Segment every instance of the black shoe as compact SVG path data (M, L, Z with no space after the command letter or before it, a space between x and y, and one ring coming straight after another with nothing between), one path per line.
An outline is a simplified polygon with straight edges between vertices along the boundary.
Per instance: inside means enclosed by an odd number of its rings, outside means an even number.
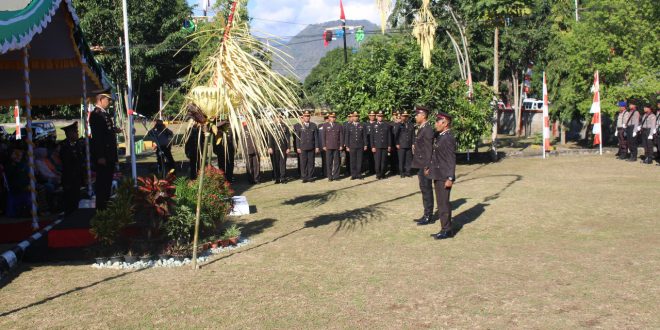
M430 216L426 216L420 221L418 221L417 224L418 226L422 226L432 224L435 222Z
M446 239L454 237L454 235L452 231L451 230L449 231L442 231L436 234L431 234L431 238L432 236L435 240L439 240Z
M282 182L278 179L275 179L275 184L279 184Z
M306 183L309 181L307 179L303 179L302 182L302 183Z
M637 161L636 157L631 157L625 161L631 162L635 162Z

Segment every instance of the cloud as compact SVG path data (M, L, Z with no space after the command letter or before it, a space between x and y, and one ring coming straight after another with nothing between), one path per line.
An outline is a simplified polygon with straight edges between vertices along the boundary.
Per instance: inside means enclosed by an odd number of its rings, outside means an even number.
M257 35L261 32L286 38L294 36L307 25L335 20L339 23L340 8L338 0L256 0L248 2L249 15L253 18L251 25ZM365 19L380 25L380 17L374 0L346 0L343 5L347 20Z

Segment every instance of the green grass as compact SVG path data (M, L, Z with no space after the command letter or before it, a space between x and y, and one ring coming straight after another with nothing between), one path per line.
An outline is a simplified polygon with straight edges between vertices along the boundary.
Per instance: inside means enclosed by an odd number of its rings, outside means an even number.
M286 185L260 184L244 192L259 213L237 219L252 241L249 245L231 254L219 256L196 272L186 268L136 271L94 270L88 265L64 264L24 264L21 274L0 290L0 328L66 327L179 328L559 328L597 327L606 328L660 328L657 306L660 302L658 287L660 248L657 211L657 190L660 178L658 168L620 162L609 157L583 156L542 159L512 159L493 164L463 165L458 167L458 180L452 193L455 220L465 225L454 239L438 242L429 237L440 225L420 228L411 221L420 215L421 200L416 179L400 179L303 183L293 182Z

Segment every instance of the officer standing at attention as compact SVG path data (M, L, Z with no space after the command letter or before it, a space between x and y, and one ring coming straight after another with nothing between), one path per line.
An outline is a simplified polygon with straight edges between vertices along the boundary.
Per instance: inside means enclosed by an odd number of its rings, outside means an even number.
M369 175L375 173L374 155L372 151L371 139L371 135L373 130L373 126L376 121L376 114L374 111L370 111L368 115L368 121L364 123L366 131L368 144L368 149L365 156L367 160L367 171Z
M434 206L432 180L424 175L424 170L429 164L431 159L434 134L433 128L428 122L428 117L430 112L428 108L418 105L415 109L415 120L418 127L412 148L413 155L412 168L418 169L418 177L420 190L422 194L424 213L422 217L416 221L423 224L433 223L432 215Z
M641 122L640 128L642 143L644 150L643 164L653 164L653 153L654 137L654 133L656 122L656 115L652 111L650 102L644 102L643 108L644 112Z
M322 147L324 144L324 136L323 132L329 121L328 113L327 112L323 112L322 114L324 122L322 124L318 125L318 130L320 146ZM321 152L321 177L326 177L328 176L327 171L327 156L325 152Z
M653 133L655 136L655 140L656 148L658 155L659 159L660 157L660 100L656 105L656 124ZM655 165L660 167L660 161L659 163Z
M96 206L99 211L105 209L111 194L112 182L116 165L118 161L117 150L117 142L116 135L121 131L114 124L112 115L108 111L112 98L110 94L105 93L101 93L96 96L96 102L94 110L90 115L90 125L92 136L90 143L93 163L96 173Z
M346 121L343 125L344 145L343 144L344 150L345 173L347 176L350 175L350 154L347 148L348 139L347 137L348 129L352 123L354 119L351 114L349 114Z
M274 118L277 124L273 132L269 135L268 144L268 152L270 156L273 169L273 177L276 184L286 183L286 163L287 157L290 151L290 130L279 115Z
M627 101L619 101L618 103L619 111L616 116L616 126L615 135L618 139L618 151L616 155L616 159L624 160L628 158L627 151L626 137L625 130L625 125L627 118L628 113L627 110Z
M312 182L314 177L315 155L319 153L320 144L318 128L316 124L310 122L311 112L307 110L303 112L301 123L297 123L294 127L295 136L294 141L294 146L300 158L301 177L303 183Z
M637 161L637 150L638 146L636 137L637 137L639 127L640 123L640 115L637 109L636 105L631 102L629 106L627 122L625 124L627 144L630 157L627 161L633 162Z
M325 152L327 165L326 173L329 181L334 181L339 179L339 174L341 159L340 154L343 149L344 141L344 134L342 125L335 123L336 119L336 114L333 112L328 115L329 121L325 125L322 135L323 151Z
M224 171L226 180L233 183L233 176L235 157L235 147L233 141L233 135L228 121L221 121L217 123L219 139L221 139L219 144L213 144L213 152L216 154L219 168Z
M84 165L84 154L82 145L78 133L78 124L75 122L62 128L66 135L66 139L60 143L60 156L62 164L62 171L63 201L65 214L69 214L78 209L80 197L80 188L83 182Z
M389 160L389 167L391 175L395 175L400 174L401 169L399 167L398 154L396 151L396 136L401 120L400 114L397 110L392 114L391 121L387 122L390 126L390 131L391 151L388 158Z
M412 150L411 150L414 137L414 125L409 120L409 113L405 110L401 115L401 122L396 126L398 126L395 137L395 142L398 156L399 168L401 178L407 177L411 177Z
M435 127L437 134L433 142L432 155L430 162L424 170L424 174L428 177L433 180L434 186L441 224L441 231L430 236L438 240L453 237L454 234L452 229L451 214L452 208L450 202L450 194L455 178L456 157L455 152L456 141L450 131L452 117L445 112L439 112L436 116L436 120ZM421 226L431 222L427 221L417 223Z
M362 179L362 161L364 152L367 151L368 142L367 138L366 129L363 123L360 123L358 119L359 115L357 112L354 112L349 115L350 122L346 129L345 138L346 149L347 153L351 159L350 170L351 180Z
M385 174L387 161L387 153L391 151L391 140L390 125L383 121L384 115L384 111L379 111L376 116L378 120L372 125L371 140L372 153L374 154L375 168L376 176L378 180L385 178Z

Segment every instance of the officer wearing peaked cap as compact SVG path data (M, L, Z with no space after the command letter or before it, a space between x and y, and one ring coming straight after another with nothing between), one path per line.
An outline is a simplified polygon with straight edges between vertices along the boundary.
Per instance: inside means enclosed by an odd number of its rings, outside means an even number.
M420 106L415 107L415 120L418 127L412 148L413 154L412 168L419 169L418 174L419 187L422 194L424 213L421 218L416 222L433 222L432 216L434 203L433 198L433 191L432 180L425 175L423 170L429 163L431 158L434 133L433 129L429 123L428 118L430 111L427 107Z
M391 140L390 125L383 121L384 115L384 111L379 111L376 116L378 120L373 124L370 139L372 151L374 155L375 170L377 179L381 179L385 178L387 159L387 153L391 151Z
M368 150L365 155L367 162L367 170L369 174L375 173L374 155L372 151L371 139L371 135L373 130L373 127L376 121L376 111L370 111L368 115L368 120L363 124L366 130L368 145Z
M395 145L397 150L400 174L402 178L411 176L412 150L411 151L415 131L414 126L409 120L409 114L407 111L403 111L401 115L401 121L398 125L395 136Z
M85 160L83 148L78 132L78 122L73 123L61 128L66 133L66 139L60 143L60 157L62 164L63 205L65 214L69 214L78 209L80 197L80 189L83 183L84 163Z
M93 111L90 115L90 125L92 137L90 141L90 147L93 160L93 166L96 172L96 206L98 210L104 210L110 197L114 172L118 160L117 151L117 140L116 136L121 130L114 125L113 117L108 110L112 102L112 96L106 91L102 91L97 94L95 107Z
M362 179L362 161L365 150L367 152L368 140L365 125L358 120L359 115L356 111L348 116L351 120L346 128L345 143L347 151L351 160L350 169L351 180Z
M324 137L321 138L323 150L326 155L326 161L327 165L326 172L329 181L339 180L339 171L341 159L340 154L343 149L344 141L344 137L343 126L335 123L336 118L336 114L333 112L328 115L329 121L325 125L322 133L320 134Z
M299 155L301 176L303 183L312 182L314 178L315 158L315 154L319 153L320 144L318 128L316 124L310 121L311 117L310 111L304 111L301 118L301 122L294 125L295 138L294 139L294 147Z

